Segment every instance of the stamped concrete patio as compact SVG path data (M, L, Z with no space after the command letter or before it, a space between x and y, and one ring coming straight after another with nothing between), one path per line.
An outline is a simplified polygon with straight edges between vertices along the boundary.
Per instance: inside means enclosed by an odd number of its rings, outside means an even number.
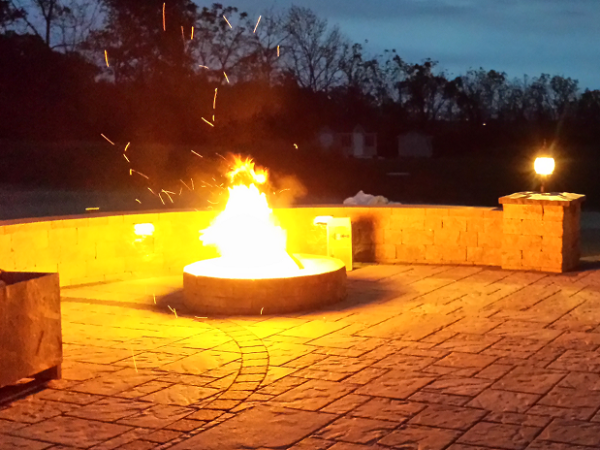
M462 450L519 449L582 450L600 446L600 272L592 263L578 272L560 275L504 271L494 268L415 265L365 266L349 274L348 300L328 310L290 316L229 317L225 318L183 316L179 310L181 277L160 278L63 289L64 380L50 382L45 389L0 408L0 449L63 450L79 448L143 450L152 449L317 449L344 450L377 449Z

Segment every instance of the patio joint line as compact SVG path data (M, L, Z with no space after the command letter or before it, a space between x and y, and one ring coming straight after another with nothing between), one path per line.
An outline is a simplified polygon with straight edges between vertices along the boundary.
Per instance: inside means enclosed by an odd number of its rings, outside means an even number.
M262 340L247 328L227 320L220 320L211 325L228 335L236 344L240 351L242 364L233 382L226 390L219 394L211 402L217 401L225 394L232 391L240 375L244 374L244 368L257 367L248 365L248 361L255 361L245 359L243 348L239 341L241 335L248 340L261 342L257 346L263 346L262 352L252 352L252 354L263 353L267 362L265 366L259 367L263 369L255 375L261 375L260 381L256 383L256 387L247 395L245 399L240 399L237 405L226 410L229 411L236 408L248 399L251 395L257 391L266 377L269 365L269 354L267 349ZM183 434L172 440L158 446L154 450L165 450L172 447L193 437L206 430L203 426ZM243 390L237 390L234 392L247 392Z

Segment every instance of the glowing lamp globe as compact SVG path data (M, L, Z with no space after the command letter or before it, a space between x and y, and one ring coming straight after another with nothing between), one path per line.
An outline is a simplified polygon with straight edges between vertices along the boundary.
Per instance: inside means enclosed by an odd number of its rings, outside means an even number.
M547 176L552 174L555 168L555 162L553 158L546 157L536 158L534 165L535 172L539 175Z

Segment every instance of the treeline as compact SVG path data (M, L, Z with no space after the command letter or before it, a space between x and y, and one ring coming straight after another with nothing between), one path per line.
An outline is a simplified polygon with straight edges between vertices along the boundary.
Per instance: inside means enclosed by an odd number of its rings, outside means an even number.
M294 6L286 11L265 11L261 17L252 17L234 7L217 4L201 7L189 0L0 0L0 139L21 139L54 141L98 139L101 132L115 140L184 144L254 145L271 139L299 143L310 141L323 125L346 130L359 124L380 134L381 154L393 154L397 134L416 129L434 135L436 151L445 154L492 151L558 141L573 148L593 150L600 137L600 91L582 90L573 78L549 74L511 79L503 71L476 69L452 78L435 61L407 62L392 49L380 55L368 55L363 48L309 9Z

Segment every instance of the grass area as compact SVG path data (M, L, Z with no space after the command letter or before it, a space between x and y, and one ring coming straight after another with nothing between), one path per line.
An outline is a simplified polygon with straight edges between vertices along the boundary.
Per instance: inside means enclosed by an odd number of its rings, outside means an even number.
M482 206L497 206L499 197L519 191L539 189L539 183L533 171L533 161L527 158L469 157L422 159L398 159L356 160L321 154L303 145L296 149L287 143L276 142L256 143L249 148L193 148L205 158L192 155L190 147L132 144L127 152L131 165L123 157L123 142L113 146L104 141L90 143L0 143L0 184L12 186L13 190L46 192L42 195L20 197L17 202L43 205L43 215L51 214L52 203L60 214L80 212L82 207L97 196L103 210L144 209L163 208L158 198L149 194L148 187L156 191L164 189L179 193L182 187L179 179L194 180L197 186L193 192L184 191L175 203L166 207L206 207L210 205L207 201L223 191L217 187L223 180L219 175L219 166L223 161L216 153L225 155L229 149L255 156L257 163L270 169L276 190L292 189L282 194L284 204L293 197L299 203L339 203L361 190L372 195L382 195L393 201L408 204L444 204ZM593 159L557 158L557 170L548 183L549 190L582 193L587 195L585 210L600 210L600 183L596 182L600 169L600 160ZM0 199L0 217L6 218L7 202ZM82 193L83 200L74 200L63 192ZM148 176L150 180L128 172L132 167ZM133 203L136 197L143 201L142 206ZM54 193L50 201L47 193ZM202 188L204 180L209 186ZM126 199L111 200L120 196Z

